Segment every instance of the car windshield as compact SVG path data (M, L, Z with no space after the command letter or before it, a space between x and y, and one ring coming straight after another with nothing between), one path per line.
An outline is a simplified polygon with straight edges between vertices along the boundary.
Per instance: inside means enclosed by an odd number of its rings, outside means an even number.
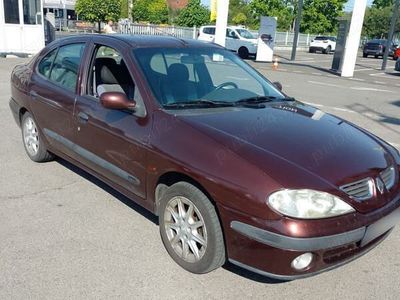
M236 30L239 34L242 37L248 39L255 39L255 38L252 33L245 29L236 29Z
M247 102L258 103L270 101L275 101L287 99L277 88L251 67L234 54L226 50L212 47L203 47L199 48L140 48L133 50L136 58L155 96L161 105L167 108L179 104L183 107L193 107L202 106L213 107L221 105L232 105Z

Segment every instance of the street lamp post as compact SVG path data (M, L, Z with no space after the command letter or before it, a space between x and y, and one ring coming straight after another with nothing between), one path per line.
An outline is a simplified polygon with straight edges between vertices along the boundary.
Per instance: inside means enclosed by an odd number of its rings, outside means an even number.
M303 0L299 0L298 3L298 10L297 17L295 25L295 31L292 49L291 59L293 62L296 58L297 47L299 38L300 25L301 21L303 5Z

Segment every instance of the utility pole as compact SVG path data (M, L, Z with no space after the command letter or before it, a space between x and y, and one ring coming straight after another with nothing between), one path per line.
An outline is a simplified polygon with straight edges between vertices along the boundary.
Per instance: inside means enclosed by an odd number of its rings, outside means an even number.
M389 31L386 45L383 60L381 70L385 71L387 66L387 62L390 48L392 43L394 33L398 17L399 14L400 0L396 0L395 4L394 5L394 10L392 15L390 28Z
M297 47L299 38L300 25L301 21L303 6L303 0L298 0L298 11L295 26L295 32L292 49L291 59L293 62L296 58Z
M367 0L358 0L354 2L354 6L351 21L350 27L347 39L346 47L343 58L341 77L353 77L357 57L360 44L360 40L364 18L367 5Z
M228 18L229 4L229 0L218 0L217 3L217 12L216 27L215 38L214 42L224 47L225 47L226 37L226 33Z

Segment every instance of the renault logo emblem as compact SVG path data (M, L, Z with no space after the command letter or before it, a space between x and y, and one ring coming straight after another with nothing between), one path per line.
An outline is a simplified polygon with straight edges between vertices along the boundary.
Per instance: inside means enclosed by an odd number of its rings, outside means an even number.
M383 194L385 186L385 185L381 178L379 177L377 177L376 180L376 186L378 190L381 194Z

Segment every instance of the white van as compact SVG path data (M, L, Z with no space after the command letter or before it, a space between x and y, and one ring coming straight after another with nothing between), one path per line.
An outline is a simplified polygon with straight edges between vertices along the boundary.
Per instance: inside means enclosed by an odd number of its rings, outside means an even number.
M255 55L257 51L257 45L258 41L256 37L250 32L248 30L241 27L236 27L228 26L226 32L226 42L225 46L227 49L238 53L241 58L248 58L249 55ZM214 42L216 26L209 25L200 27L198 39L203 41Z

